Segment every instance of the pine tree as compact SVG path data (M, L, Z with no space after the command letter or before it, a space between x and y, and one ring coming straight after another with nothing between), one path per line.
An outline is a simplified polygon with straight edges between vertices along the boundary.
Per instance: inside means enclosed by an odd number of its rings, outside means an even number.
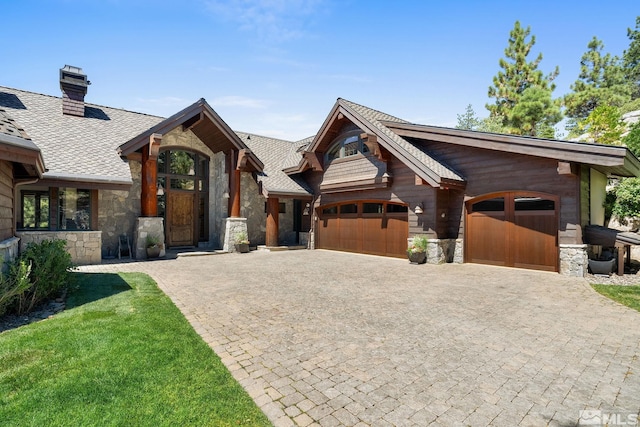
M623 52L623 64L625 72L625 76L632 86L633 90L632 97L635 99L640 98L640 15L636 19L636 26L634 30L627 28L627 35L630 40L630 44L628 49Z
M528 61L528 57L535 43L535 36L531 35L530 27L523 28L518 20L510 34L504 58L500 58L499 65L502 70L493 78L493 85L489 87L488 96L495 99L495 103L485 105L492 117L500 118L504 127L511 133L518 134L537 135L537 123L556 124L561 116L558 102L546 102L546 93L550 99L555 86L552 82L560 72L557 66L552 73L545 76L538 67L542 59L541 53L532 61ZM528 106L522 105L514 112L514 108L521 102L524 92L530 88L536 88L535 92L529 92ZM529 107L540 108L541 102L545 107L542 113L525 111ZM545 101L531 103L532 97L540 99L545 97ZM536 122L528 121L534 117Z
M566 108L565 114L570 119L567 128L572 135L578 135L585 130L578 124L585 120L598 106L605 105L620 107L631 100L631 87L626 81L621 59L608 53L603 55L604 44L596 36L587 45L588 49L581 58L581 70L578 78L571 86L572 92L564 96L564 104Z
M477 116L471 104L468 104L463 114L457 114L457 125L454 127L457 129L472 130L476 130L480 124L480 120Z

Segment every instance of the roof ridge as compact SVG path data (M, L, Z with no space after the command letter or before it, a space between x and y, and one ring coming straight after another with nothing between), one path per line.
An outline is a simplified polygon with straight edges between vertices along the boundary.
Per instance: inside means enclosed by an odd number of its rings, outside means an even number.
M380 110L369 107L343 98L338 98L339 103L343 102L347 103L347 106L351 107L355 106L361 108L366 109L379 115L385 116L394 119L391 121L397 121L405 123L411 123L408 121L400 118L396 116L391 115ZM387 120L389 119L376 119L376 121Z
M233 130L236 134L240 133L242 134L254 136L269 139L276 141L287 142L285 143L294 144L300 141L295 141L287 140L280 138L276 138L272 137L245 131Z
M122 108L113 107L105 105L98 104L87 102L85 102L85 106L102 108L106 108L119 111L151 117L161 118L165 118L165 117L152 114L135 111ZM4 89L8 89L12 91L22 92L22 93L40 96L61 100L63 98L60 96L51 95L27 90L14 88L6 86L0 86L0 90Z

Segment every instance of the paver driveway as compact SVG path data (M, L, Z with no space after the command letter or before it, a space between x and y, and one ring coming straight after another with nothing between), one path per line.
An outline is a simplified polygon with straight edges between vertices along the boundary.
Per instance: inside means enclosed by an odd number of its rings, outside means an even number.
M475 265L411 265L405 260L318 250L189 257L173 260L83 267L85 271L144 271L153 276L276 426L299 425L355 425L390 426L419 425L576 426L582 410L598 410L612 421L630 423L640 409L640 314L596 294L583 279L566 278L558 274Z

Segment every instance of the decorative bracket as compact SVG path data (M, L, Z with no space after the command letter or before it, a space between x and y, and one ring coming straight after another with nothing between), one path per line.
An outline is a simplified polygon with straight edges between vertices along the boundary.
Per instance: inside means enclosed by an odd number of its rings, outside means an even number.
M149 149L149 158L153 160L157 160L162 139L162 134L155 133L150 136Z
M359 136L363 142L368 148L370 153L374 155L381 161L388 162L388 155L379 144L377 140L377 136L370 134L364 133Z
M304 151L306 152L303 152L303 157L314 171L323 171L323 168L322 163L319 158L317 153L308 151Z
M237 170L245 170L248 161L251 153L251 150L247 149L240 149L238 152L238 157L236 167Z

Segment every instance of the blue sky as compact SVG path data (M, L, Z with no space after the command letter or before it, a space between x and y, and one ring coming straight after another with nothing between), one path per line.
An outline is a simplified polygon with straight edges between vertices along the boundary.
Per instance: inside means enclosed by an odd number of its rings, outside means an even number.
M92 103L163 116L170 115L204 97L233 129L296 141L317 132L338 96L414 122L449 127L470 103L480 117L486 117L487 89L496 73L515 20L530 27L537 40L533 53L543 52L542 70L549 73L557 64L560 68L555 97L566 93L579 72L579 61L593 35L603 40L607 52L620 55L628 47L627 28L635 26L635 19L640 13L639 1L494 1L250 0L2 0L3 57L0 69L0 85L59 96L58 70L66 64L82 67L92 81L86 100Z

